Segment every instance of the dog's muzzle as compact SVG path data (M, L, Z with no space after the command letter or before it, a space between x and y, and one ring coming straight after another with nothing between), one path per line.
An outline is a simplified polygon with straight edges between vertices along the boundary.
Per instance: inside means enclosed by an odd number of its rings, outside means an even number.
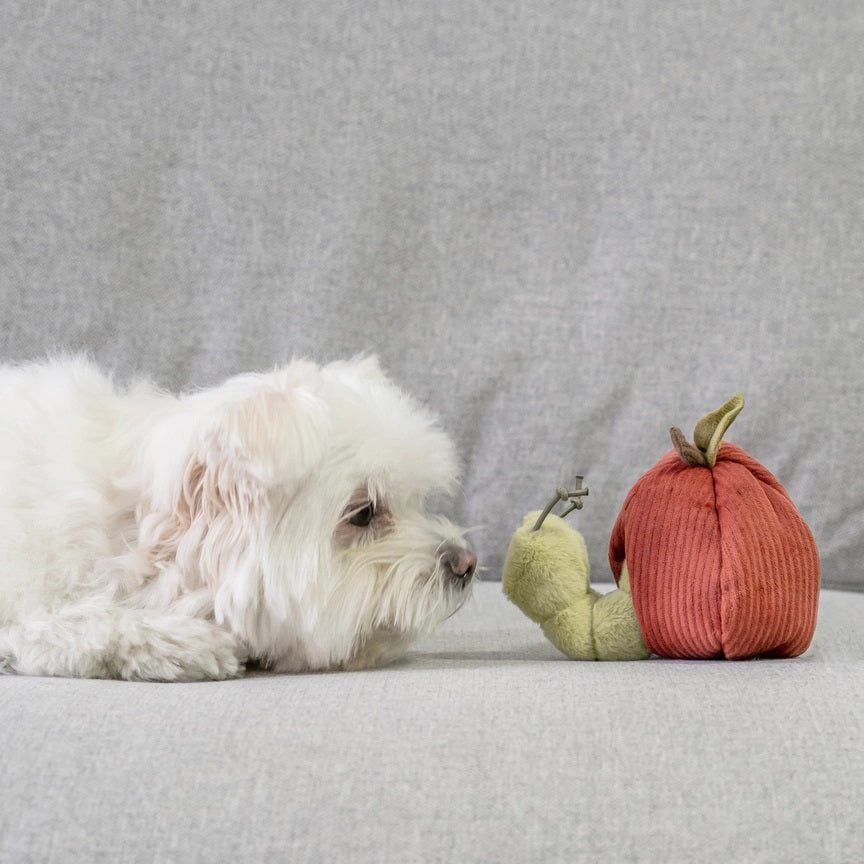
M440 559L443 570L457 585L468 585L476 570L477 558L473 551L469 548L458 546L448 546L443 552Z

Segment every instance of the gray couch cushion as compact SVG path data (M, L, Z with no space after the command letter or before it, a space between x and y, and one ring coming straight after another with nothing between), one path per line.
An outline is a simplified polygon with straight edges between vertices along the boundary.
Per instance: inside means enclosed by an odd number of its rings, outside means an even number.
M431 404L457 436L466 461L464 499L455 504L465 522L486 525L476 544L495 578L512 528L570 474L585 473L593 496L581 519L594 562L603 562L609 529L628 487L668 448L667 427L691 424L739 388L750 400L731 437L777 474L810 522L823 553L825 584L864 588L864 471L856 445L864 418L860 347L864 325L862 202L864 191L863 5L857 0L677 4L540 0L529 4L437 2L106 3L82 0L69 4L5 3L0 12L0 357L31 358L56 347L88 350L124 375L143 371L172 386L206 385L233 371L269 366L296 353L327 359L372 348L403 385Z
M346 861L707 862L839 863L859 860L864 838L859 804L864 796L864 595L824 591L815 643L803 657L791 661L580 663L567 662L492 584L482 582L468 606L402 661L390 668L368 672L301 676L260 675L230 682L169 685L53 679L0 678L0 777L0 862L6 864L181 862Z

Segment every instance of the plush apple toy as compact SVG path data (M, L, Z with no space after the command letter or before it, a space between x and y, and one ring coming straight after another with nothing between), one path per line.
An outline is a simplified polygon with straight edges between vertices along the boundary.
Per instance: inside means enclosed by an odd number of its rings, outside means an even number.
M740 393L697 423L692 445L676 427L670 430L674 448L632 486L613 528L608 557L618 588L605 595L591 589L587 554L582 536L558 516L530 513L513 536L504 566L503 590L529 617L540 623L546 636L571 659L643 659L652 653L669 658L705 658L794 657L808 649L815 628L820 580L819 553L809 528L776 477L741 449L720 440L745 403Z

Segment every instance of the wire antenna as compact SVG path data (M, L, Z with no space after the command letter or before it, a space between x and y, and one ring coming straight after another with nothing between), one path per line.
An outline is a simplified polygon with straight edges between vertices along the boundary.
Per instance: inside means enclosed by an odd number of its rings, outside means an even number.
M538 518L532 530L538 531L546 518L557 504L564 501L569 502L566 508L560 515L562 519L574 510L581 510L584 504L582 498L589 495L589 490L583 487L584 476L576 476L576 481L577 489L571 491L564 487L559 487L556 491L555 497L550 500Z

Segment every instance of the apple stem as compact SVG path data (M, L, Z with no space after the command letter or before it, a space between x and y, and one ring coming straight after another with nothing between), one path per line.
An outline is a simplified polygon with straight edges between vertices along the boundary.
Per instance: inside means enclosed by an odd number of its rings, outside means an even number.
M694 431L695 446L687 441L680 429L674 427L669 431L673 444L682 460L689 465L711 468L715 465L718 451L724 434L744 406L743 394L739 393L725 402L721 407L703 417L697 425Z
M709 467L705 454L687 441L682 431L677 427L670 428L670 435L672 442L680 457L685 463L693 467Z

